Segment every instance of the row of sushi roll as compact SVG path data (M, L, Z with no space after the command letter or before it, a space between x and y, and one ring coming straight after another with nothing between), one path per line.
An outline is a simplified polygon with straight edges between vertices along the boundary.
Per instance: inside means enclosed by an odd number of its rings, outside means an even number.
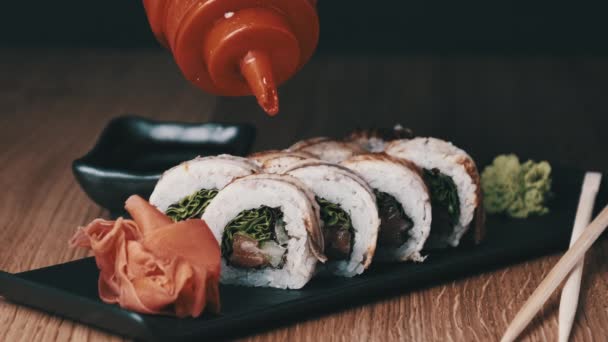
M287 149L258 152L246 158L227 155L200 157L183 163L165 172L157 184L150 198L151 203L175 221L201 217L208 224L221 248L221 283L295 289L303 287L313 276L328 274L350 277L363 273L372 262L403 261L423 262L426 255L434 250L458 246L464 238L478 244L484 236L484 221L479 174L472 158L463 150L446 141L428 137L413 137L407 132L398 129L391 134L374 131L359 131L342 140L320 137L299 141Z

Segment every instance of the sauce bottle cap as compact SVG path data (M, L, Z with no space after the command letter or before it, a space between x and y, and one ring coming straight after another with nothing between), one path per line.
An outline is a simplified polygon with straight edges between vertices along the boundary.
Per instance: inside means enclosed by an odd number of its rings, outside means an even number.
M204 0L200 1L182 0L143 0L152 30L159 41L170 48L178 65L187 79L202 89L213 94L227 96L255 95L261 107L271 115L277 114L279 109L277 87L296 73L310 58L318 42L319 26L314 0Z

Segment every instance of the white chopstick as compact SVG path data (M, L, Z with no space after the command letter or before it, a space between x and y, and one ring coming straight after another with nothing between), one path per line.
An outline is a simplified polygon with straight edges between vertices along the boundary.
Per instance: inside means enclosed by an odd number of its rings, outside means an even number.
M576 242L564 255L557 263L533 293L520 310L507 329L501 340L503 342L512 342L521 333L542 307L546 301L561 283L584 256L587 251L605 230L608 226L608 206L606 206L594 220L584 229L582 234Z
M565 284L561 295L559 311L559 334L558 342L567 342L572 328L578 304L581 283L584 258L582 258L571 273ZM599 190L602 176L600 173L588 172L585 175L576 215L571 238L570 247L576 242L582 233L584 228L588 225L591 220L596 196Z

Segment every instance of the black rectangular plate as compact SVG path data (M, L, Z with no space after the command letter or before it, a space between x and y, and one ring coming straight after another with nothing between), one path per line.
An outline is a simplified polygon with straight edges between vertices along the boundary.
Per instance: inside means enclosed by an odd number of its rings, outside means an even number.
M222 313L218 316L206 315L197 319L178 319L170 317L143 315L124 310L114 305L103 304L97 297L97 282L98 272L93 259L89 258L17 274L0 273L0 294L9 300L88 324L122 335L145 340L184 340L228 338L247 334L394 295L418 288L431 286L453 279L482 272L561 250L567 247L584 173L580 171L558 168L554 172L554 185L555 199L551 204L551 213L545 216L519 220L490 216L487 223L487 238L483 244L475 247L465 246L437 253L431 253L424 263L388 264L373 265L364 275L350 279L333 277L313 279L303 290L284 290L230 286L221 286ZM605 180L596 203L596 212L608 202L608 186Z

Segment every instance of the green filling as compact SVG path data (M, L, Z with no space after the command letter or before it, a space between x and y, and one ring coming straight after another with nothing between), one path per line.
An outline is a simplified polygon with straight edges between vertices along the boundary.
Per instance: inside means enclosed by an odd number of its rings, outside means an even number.
M272 208L265 206L261 206L260 208L242 211L239 215L229 222L225 228L222 243L222 255L227 256L232 254L233 239L235 234L242 234L252 238L259 242L267 241L276 239L275 232L275 224L283 225L283 212L278 208Z
M450 224L454 226L458 223L460 215L460 206L457 189L451 177L441 173L436 169L429 170L424 168L423 172L423 176L426 183L429 187L431 198L431 203L434 209L439 209L440 208L446 211L450 220Z
M213 198L217 195L218 191L217 189L202 189L184 198L177 203L172 205L166 210L165 214L176 222L202 216L203 213Z
M325 224L325 226L330 226L342 230L348 230L352 229L352 224L350 216L342 209L340 205L330 202L324 199L325 198L316 197L316 200L320 207L320 215L322 220Z
M385 192L377 191L379 190L373 189L376 199L377 205L381 212L393 212L398 211L401 217L405 219L410 219L405 213L401 204L391 195Z

